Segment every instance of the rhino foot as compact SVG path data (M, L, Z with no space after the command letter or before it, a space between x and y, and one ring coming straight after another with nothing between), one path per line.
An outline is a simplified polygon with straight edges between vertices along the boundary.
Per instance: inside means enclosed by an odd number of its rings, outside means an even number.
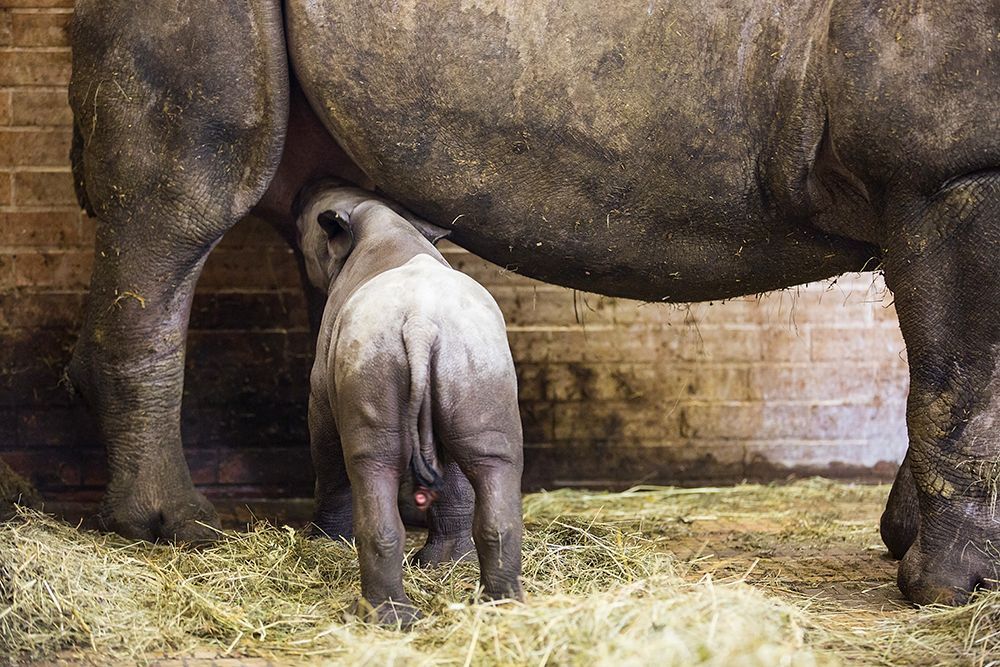
M211 504L201 493L191 487L172 494L168 500L158 501L140 494L130 494L125 497L108 496L97 519L104 530L115 532L127 538L151 541L166 541L193 544L204 544L219 539L219 518Z
M1000 590L1000 534L992 517L988 515L963 514L959 517L939 512L934 523L922 522L916 539L900 563L897 581L899 588L906 598L918 605L933 604L958 605L965 604L976 590Z
M885 510L880 520L880 533L883 541L892 557L897 560L902 559L916 538L919 526L919 508L917 491L908 459L904 459L897 474L888 498Z

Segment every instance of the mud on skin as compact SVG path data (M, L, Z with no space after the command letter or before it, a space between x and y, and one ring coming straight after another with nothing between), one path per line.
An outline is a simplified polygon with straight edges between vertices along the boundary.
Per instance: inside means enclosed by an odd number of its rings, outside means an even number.
M77 3L71 95L77 133L74 172L99 221L91 304L72 370L99 421L113 471L104 513L119 532L146 537L194 537L196 521L212 513L191 485L180 449L179 416L184 344L190 294L206 252L254 204L280 227L293 228L288 199L307 179L329 175L372 184L429 222L451 228L454 240L495 263L550 282L617 296L672 301L715 299L788 286L882 263L897 306L911 367L909 474L899 476L883 526L894 553L905 551L900 586L913 601L960 601L974 585L992 586L994 557L984 556L1000 537L987 468L998 458L996 367L1000 343L995 292L999 225L1000 116L983 112L1000 106L999 9L994 1L865 3L858 0L721 0L699 3L522 3L401 0L386 8L359 1L250 0L218 7L186 0L170 4L83 0Z

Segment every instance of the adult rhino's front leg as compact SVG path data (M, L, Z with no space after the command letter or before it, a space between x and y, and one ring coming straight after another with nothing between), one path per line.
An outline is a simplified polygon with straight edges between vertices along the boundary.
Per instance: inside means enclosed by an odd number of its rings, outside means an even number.
M123 0L77 0L72 34L73 64L70 98L75 118L74 170L81 199L97 217L96 256L86 320L70 366L71 378L92 409L108 452L110 480L102 511L104 525L128 537L188 540L210 537L217 518L210 504L194 489L181 448L180 417L186 335L193 290L207 254L227 229L250 210L264 192L280 157L287 116L287 71L279 3L275 0L217 4L190 0L146 3Z
M997 498L1000 487L1000 291L1000 170L985 170L955 179L899 219L886 255L886 277L892 287L910 364L910 391L907 410L910 445L907 457L919 505L919 527L899 568L899 585L905 596L918 603L961 603L974 588L997 588L1000 577L1000 515Z

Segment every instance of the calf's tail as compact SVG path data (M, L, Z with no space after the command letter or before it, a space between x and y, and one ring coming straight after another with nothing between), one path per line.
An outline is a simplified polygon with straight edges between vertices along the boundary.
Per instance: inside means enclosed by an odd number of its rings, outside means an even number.
M410 318L403 325L403 340L410 373L410 386L406 427L404 431L411 453L410 468L415 480L414 501L418 508L426 511L438 496L442 481L433 432L431 393L431 362L432 350L438 334L437 326L432 322L418 318Z

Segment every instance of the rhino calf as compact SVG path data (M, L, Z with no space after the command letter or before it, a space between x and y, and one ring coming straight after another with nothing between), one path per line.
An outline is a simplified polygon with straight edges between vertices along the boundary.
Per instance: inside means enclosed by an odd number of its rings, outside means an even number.
M476 492L472 534L478 552L484 595L493 598L520 598L522 430L518 411L516 378L502 314L490 294L471 278L451 268L431 242L446 234L362 190L321 183L302 194L298 226L310 282L328 292L311 379L309 426L317 478L317 513L328 522L332 513L353 524L361 570L362 607L377 622L408 625L419 615L402 588L402 567L405 532L397 507L397 492L406 475L413 475L415 502L427 508L445 484L442 475L464 473ZM457 463L442 474L441 459Z

